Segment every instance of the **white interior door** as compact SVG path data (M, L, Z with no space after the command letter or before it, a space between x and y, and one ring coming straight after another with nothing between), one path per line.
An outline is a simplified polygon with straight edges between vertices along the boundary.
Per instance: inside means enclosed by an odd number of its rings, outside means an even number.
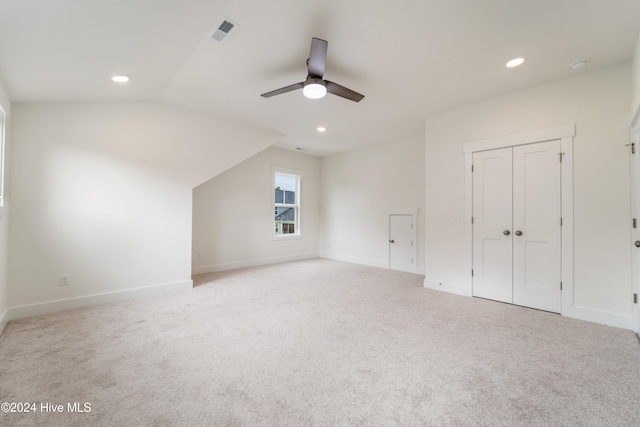
M561 309L561 185L560 140L513 147L513 303L533 308L560 313Z
M473 153L473 267L472 290L474 296L512 303L512 240L511 236L512 222L512 147Z
M411 272L415 272L414 244L413 215L399 215L393 214L389 216L389 269L398 270Z

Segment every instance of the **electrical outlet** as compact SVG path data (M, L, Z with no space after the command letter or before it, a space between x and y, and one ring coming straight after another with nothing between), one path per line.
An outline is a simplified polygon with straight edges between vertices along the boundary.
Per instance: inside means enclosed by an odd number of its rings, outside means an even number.
M59 285L62 286L69 286L69 276L68 274L64 274L59 276Z

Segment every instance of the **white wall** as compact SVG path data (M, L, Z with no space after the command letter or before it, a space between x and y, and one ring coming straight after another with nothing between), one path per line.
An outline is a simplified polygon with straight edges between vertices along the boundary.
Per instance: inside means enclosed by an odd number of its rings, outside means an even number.
M268 148L194 189L193 196L193 273L196 274L318 256L319 190L319 158L276 148ZM272 183L271 178L272 166L301 170L301 239L275 241L271 239L273 228Z
M9 256L9 293L10 317L14 318L145 294L140 288L152 289L152 293L183 289L191 285L190 254L191 250L192 188L239 161L274 143L278 136L222 122L201 114L156 103L76 103L72 104L14 104L12 112L12 148L10 249ZM69 274L70 286L58 286L61 274Z
M633 58L632 62L633 82L633 99L631 111L631 114L634 115L640 112L640 35L637 41Z
M574 305L593 314L593 320L605 318L604 323L623 326L631 322L632 297L629 234L630 208L628 142L629 108L632 98L631 63L620 66L578 75L572 78L428 117L425 124L426 154L426 200L429 207L426 218L426 276L428 280L450 284L463 284L468 273L464 268L464 223L454 220L454 215L464 212L464 158L462 152L462 143L572 123L577 124L574 146Z
M321 256L380 267L388 267L387 251L388 241L388 231L385 227L386 210L390 208L418 208L418 267L417 272L423 272L424 250L425 246L424 235L425 192L424 181L425 166L424 159L424 140L422 136L366 147L324 158L321 162L322 196L321 214L322 220L321 247Z
M8 183L10 166L9 161L5 158L5 191L4 195L5 200L4 207L0 207L0 334L3 331L7 321L5 318L8 307L8 275L7 271L8 263L8 230L9 208L9 198ZM0 105L6 114L5 149L5 157L9 157L10 153L10 136L11 106L9 100L5 93L0 81Z

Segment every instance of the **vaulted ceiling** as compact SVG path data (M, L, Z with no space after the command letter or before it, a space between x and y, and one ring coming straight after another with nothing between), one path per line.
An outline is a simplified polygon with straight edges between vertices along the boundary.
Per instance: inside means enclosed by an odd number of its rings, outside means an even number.
M156 101L212 114L220 118L271 130L284 135L278 146L293 149L299 147L320 156L371 144L421 134L424 116L631 60L640 29L640 0L325 0L319 1L281 0L0 0L0 78L12 102ZM304 80L312 36L329 41L325 77L366 95L359 104L334 96L309 101L299 90L265 100L259 94ZM238 24L236 32L222 45L209 36L223 17ZM506 60L523 55L527 61L517 69L505 69ZM118 72L132 77L127 84L116 84L109 79ZM589 66L576 71L569 64L579 59L589 59ZM316 131L318 125L328 128L323 134Z

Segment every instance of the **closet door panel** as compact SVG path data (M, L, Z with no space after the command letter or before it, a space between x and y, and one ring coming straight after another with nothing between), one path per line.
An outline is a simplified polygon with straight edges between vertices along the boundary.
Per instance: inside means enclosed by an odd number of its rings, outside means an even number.
M473 180L473 295L479 297L505 302L512 302L512 241L511 237L512 199L512 148L501 149L474 153L473 158L474 171Z
M561 309L561 185L560 140L513 147L513 303L525 306L559 313Z

